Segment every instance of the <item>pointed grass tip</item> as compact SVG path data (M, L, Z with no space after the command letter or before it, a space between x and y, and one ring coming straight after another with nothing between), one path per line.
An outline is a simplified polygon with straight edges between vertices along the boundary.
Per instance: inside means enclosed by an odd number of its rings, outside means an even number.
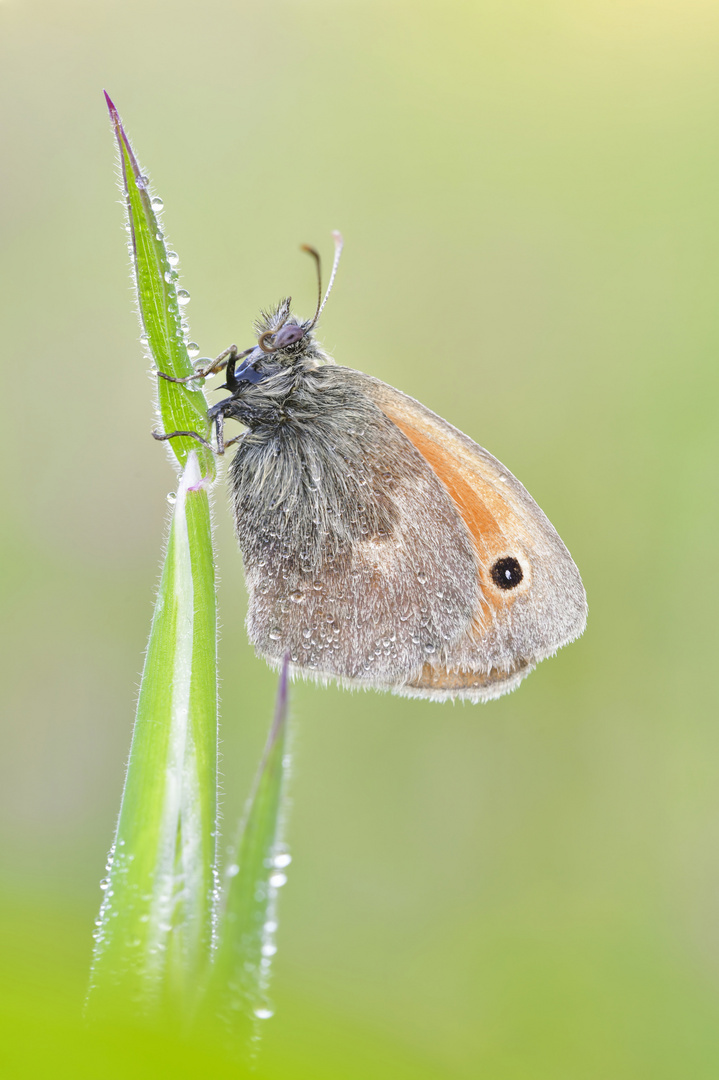
M106 90L103 90L104 95L110 116L121 151L121 158L123 144L127 153L135 180L141 182L137 185L144 189L147 187L147 178L143 177L142 173L119 114L118 110Z
M268 741L268 748L275 743L287 718L288 702L288 691L290 656L289 650L286 650L283 657L277 693L274 718Z
M113 120L119 123L120 121L119 115L117 110L112 100L106 90L102 90L104 95L108 109Z

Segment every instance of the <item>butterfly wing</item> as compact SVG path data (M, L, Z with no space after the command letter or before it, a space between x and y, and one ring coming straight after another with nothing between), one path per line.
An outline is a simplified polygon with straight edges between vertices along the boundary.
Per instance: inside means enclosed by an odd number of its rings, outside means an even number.
M410 678L401 692L417 696L450 697L458 695L480 700L495 697L511 689L541 660L581 634L586 624L586 596L577 567L551 523L518 480L499 461L463 433L413 399L381 381L368 378L368 394L425 459L447 491L472 540L478 573L479 601L470 624L441 656L424 663L421 674Z
M258 651L275 663L289 650L294 669L318 678L333 677L350 684L373 686L412 696L482 700L511 690L538 660L581 632L584 621L584 594L576 568L555 531L522 486L491 455L411 398L372 378L346 368L326 366L304 374L289 397L282 389L282 423L259 427L243 436L229 473L250 599L247 630ZM510 590L497 585L491 573L501 559L515 560L522 571L522 581ZM258 410L271 408L272 381L251 388Z

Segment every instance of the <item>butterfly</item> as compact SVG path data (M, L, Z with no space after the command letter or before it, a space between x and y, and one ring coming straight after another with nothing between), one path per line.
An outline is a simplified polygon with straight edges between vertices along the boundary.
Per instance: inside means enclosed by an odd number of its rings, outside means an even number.
M256 322L257 344L240 353L234 345L189 379L224 371L228 396L210 408L207 422L215 428L215 453L237 445L227 474L249 596L248 633L257 651L276 667L288 653L292 671L353 687L373 687L409 697L487 701L514 689L538 663L583 633L588 608L580 574L558 533L519 481L488 451L416 400L372 376L334 363L315 338L314 330L335 279L343 240L335 233L335 264L323 299L319 254L306 247L317 263L319 294L314 318L303 321L293 314L289 297ZM245 428L239 436L225 442L224 421L236 420ZM173 432L156 438L189 435L210 446L197 432Z

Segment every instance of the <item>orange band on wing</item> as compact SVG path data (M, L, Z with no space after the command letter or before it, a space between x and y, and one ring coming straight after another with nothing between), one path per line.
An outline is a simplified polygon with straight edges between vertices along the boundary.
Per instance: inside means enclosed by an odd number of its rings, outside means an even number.
M415 428L408 425L399 418L386 411L390 418L422 455L447 489L471 536L480 559L485 563L494 551L502 548L506 542L498 522L486 505L460 472L457 463L441 445Z
M445 667L434 667L426 662L419 677L406 684L411 688L453 692L459 692L463 690L482 690L516 679L518 675L531 669L529 662L521 659L509 672L493 668L488 672L479 672L465 669L449 670Z

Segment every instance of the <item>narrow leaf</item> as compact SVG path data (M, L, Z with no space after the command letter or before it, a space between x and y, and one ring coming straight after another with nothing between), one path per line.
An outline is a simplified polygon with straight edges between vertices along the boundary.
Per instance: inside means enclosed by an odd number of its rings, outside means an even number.
M280 840L283 814L283 796L289 764L286 750L288 698L288 659L286 655L280 678L274 719L235 847L230 850L224 877L223 907L218 926L218 942L210 974L206 1010L223 1022L229 1042L241 1050L253 1036L258 1020L273 1015L266 997L272 956L276 950L274 939L277 928L277 895L286 880L285 871L291 860Z
M129 1004L134 1011L147 1015L168 1001L186 1015L195 1007L201 973L205 972L212 939L216 895L217 769L216 597L208 483L214 472L213 456L193 439L170 441L183 470L176 499L142 678L130 756L116 835L103 886L105 892L96 931L89 1004L91 1014L111 997L113 1007ZM107 99L118 142L125 184L131 257L138 291L138 305L150 353L158 369L181 377L191 372L174 273L147 187L114 105ZM206 430L206 404L202 391L161 380L160 401L166 430Z
M170 996L190 1010L210 946L213 916L216 798L216 711L214 591L207 496L194 452L189 458L177 494L165 561L153 619L117 832L103 886L105 891L96 933L90 1002L104 991L118 990L141 1012L150 1012Z

